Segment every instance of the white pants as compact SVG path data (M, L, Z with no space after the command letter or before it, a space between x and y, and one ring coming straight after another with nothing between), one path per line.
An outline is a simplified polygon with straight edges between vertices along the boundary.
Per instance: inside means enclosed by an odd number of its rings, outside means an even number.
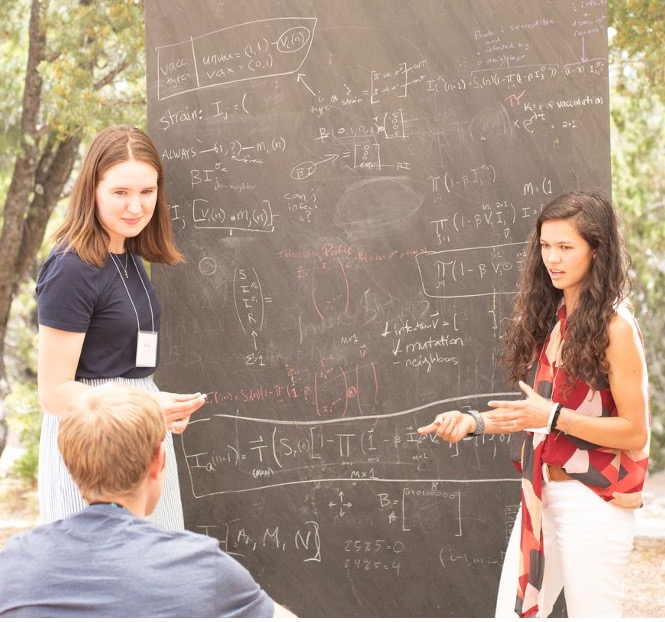
M635 511L620 508L603 500L577 480L543 483L543 537L545 560L542 589L540 593L538 617L548 617L563 587L568 617L618 618L622 616L623 580L625 571L633 545L635 529ZM496 618L516 617L514 610L518 580L521 510L516 520L504 561L496 609Z

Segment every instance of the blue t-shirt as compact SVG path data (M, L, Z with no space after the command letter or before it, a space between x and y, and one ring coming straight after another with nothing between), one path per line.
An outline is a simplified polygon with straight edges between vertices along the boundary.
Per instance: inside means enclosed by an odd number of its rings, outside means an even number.
M11 538L0 553L0 616L15 617L273 617L274 603L239 562L219 549L218 542L210 537L185 531L170 531L136 517L123 508L102 504L89 507L76 514Z
M82 261L74 251L52 250L40 271L36 287L39 324L64 331L86 333L76 374L77 378L93 379L146 377L154 373L156 367L136 367L136 355L139 324L142 331L159 331L161 308L154 288L139 257L116 255L117 264L110 256L106 264L100 268ZM125 259L129 278L124 277Z

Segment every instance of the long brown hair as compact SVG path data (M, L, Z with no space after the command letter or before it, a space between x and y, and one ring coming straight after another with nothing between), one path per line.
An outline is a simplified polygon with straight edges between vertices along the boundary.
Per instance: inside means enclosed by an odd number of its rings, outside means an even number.
M616 312L616 305L628 295L630 288L628 273L630 262L611 201L604 194L594 191L575 191L560 196L545 206L530 237L524 271L521 276L519 291L516 297L510 322L504 338L504 349L501 358L511 382L524 379L529 367L537 358L556 320L556 311L562 297L561 290L554 288L541 256L540 238L543 222L550 220L571 220L580 235L597 254L582 285L577 306L567 319L567 336L561 355L568 379L580 378L595 389L599 379L606 376L609 370L606 353L609 342L608 324Z
M157 200L154 212L150 221L138 235L125 241L126 250L139 255L146 261L173 265L184 260L173 239L171 220L166 199L163 167L156 146L146 133L139 128L127 126L111 126L100 132L93 140L83 161L80 172L73 188L68 212L63 223L54 234L57 246L74 250L82 260L100 267L108 261L109 235L103 228L98 217L95 198L97 185L108 169L117 164L132 160L144 162L152 166L158 173Z

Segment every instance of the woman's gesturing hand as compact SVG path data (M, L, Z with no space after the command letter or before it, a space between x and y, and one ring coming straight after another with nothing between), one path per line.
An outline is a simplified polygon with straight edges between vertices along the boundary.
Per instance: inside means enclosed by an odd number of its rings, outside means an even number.
M442 439L453 443L457 442L464 438L469 434L475 431L475 421L471 415L463 413L459 411L447 411L436 416L435 420L430 424L418 429L418 433L425 435L433 432Z
M493 427L505 433L517 432L521 430L541 428L547 425L553 403L535 392L528 384L520 381L519 386L526 395L526 399L516 400L492 400L487 403L492 408L497 409L487 415Z
M206 395L199 392L192 394L180 394L161 391L154 395L162 408L169 431L176 434L182 434L186 428L188 424L190 416L204 404L206 400Z

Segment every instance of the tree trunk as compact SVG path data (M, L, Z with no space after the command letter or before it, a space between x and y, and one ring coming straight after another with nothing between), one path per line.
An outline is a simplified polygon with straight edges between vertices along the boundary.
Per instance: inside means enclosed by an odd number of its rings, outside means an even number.
M25 276L25 263L22 272L18 271L21 266L19 260L21 247L28 242L24 240L28 231L26 213L30 204L30 197L34 189L39 158L40 132L38 128L39 113L42 90L42 80L38 71L39 63L44 60L45 46L45 36L41 26L41 4L39 0L32 0L29 30L29 45L26 75L22 106L21 129L21 150L16 160L12 177L5 202L2 231L0 235L0 333L0 455L6 446L7 434L5 399L9 391L9 387L5 363L5 340L12 301L20 283Z
M23 283L35 274L36 262L48 223L76 163L81 141L89 129L112 123L135 123L144 116L144 107L136 105L136 94L141 93L137 79L143 69L139 41L143 33L143 2L119 3L100 3L100 12L91 10L98 0L78 0L64 18L50 0L24 0L30 7L27 56L20 113L20 143L15 148L13 170L0 216L0 455L5 448L7 428L5 400L15 379L14 367L10 365L6 341L12 304ZM121 100L112 85L126 69L131 89L120 89L129 98ZM65 80L65 96L57 95L55 88L48 89L43 80ZM75 75L63 75L74 60ZM99 106L100 101L107 101L102 89L109 93L108 105ZM103 31L110 37L109 41L97 39ZM63 49L71 56L61 65ZM76 101L73 111L68 108L69 98ZM79 40L78 48L72 49L72 41ZM12 122L12 137L16 130ZM50 13L52 20L45 19Z

